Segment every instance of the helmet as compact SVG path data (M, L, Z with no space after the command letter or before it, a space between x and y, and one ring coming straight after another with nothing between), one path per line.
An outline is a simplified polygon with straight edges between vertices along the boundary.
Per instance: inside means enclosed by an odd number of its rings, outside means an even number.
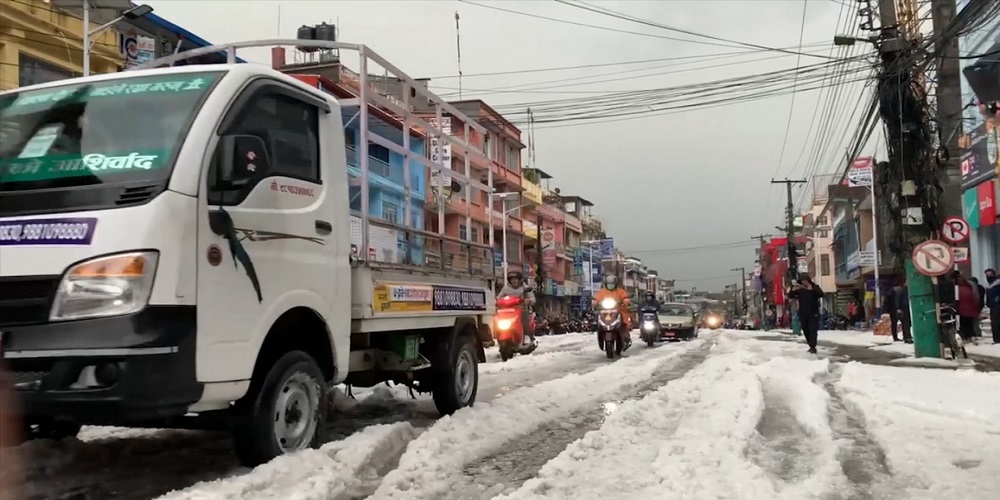
M612 290L616 288L618 284L617 280L617 276L613 275L607 275L604 279L604 284L607 289Z
M655 299L655 293L651 291L646 291L645 294L645 298L651 300Z
M507 281L509 284L512 280L516 279L522 282L523 282L523 274L519 271L509 271L507 274Z

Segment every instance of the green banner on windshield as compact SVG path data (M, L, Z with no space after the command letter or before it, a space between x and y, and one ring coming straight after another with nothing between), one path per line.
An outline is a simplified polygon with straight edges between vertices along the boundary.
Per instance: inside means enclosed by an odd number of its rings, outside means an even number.
M6 183L15 182L49 180L72 177L87 176L104 177L108 175L123 174L131 172L158 170L166 166L170 155L169 150L149 150L128 152L112 155L96 154L78 155L43 156L32 158L14 158L0 163L0 182Z
M104 82L71 85L50 89L24 91L20 93L9 108L16 114L24 113L18 108L40 106L45 106L72 97L85 85L91 86L75 100L85 102L95 98L136 95L172 94L190 92L205 92L221 74L217 72L206 73L180 74L175 73L155 76L125 78Z

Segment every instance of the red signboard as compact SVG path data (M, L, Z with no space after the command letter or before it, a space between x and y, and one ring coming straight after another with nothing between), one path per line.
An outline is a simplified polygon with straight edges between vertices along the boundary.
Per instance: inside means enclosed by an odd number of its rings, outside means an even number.
M989 226L997 223L996 196L995 181L991 180L978 185L977 188L977 197L979 208L979 220L980 226Z

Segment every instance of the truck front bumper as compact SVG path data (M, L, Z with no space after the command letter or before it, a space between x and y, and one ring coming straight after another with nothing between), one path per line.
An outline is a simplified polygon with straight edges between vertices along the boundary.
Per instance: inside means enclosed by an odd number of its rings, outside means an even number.
M202 396L202 385L197 382L195 369L196 331L196 306L151 306L136 314L124 316L21 326L0 327L3 365L12 372L15 391L25 418L44 416L68 418L84 424L119 425L149 421L181 415Z

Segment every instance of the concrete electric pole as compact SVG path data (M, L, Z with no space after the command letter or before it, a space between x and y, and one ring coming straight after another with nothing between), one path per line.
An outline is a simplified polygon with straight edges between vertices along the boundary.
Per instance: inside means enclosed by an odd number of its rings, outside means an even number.
M794 245L795 228L794 223L795 214L792 187L795 184L803 184L808 182L805 180L791 180L787 179L781 180L772 180L771 184L786 184L786 189L787 203L786 212L787 226L786 224L787 245L786 249L788 262L787 277L789 285L798 278L797 252ZM793 332L794 335L801 335L801 330L797 314L797 307L792 307L792 300L786 300L786 307L788 308Z
M737 311L737 315L744 315L747 311L746 277L745 267L734 268L729 270L733 272L739 271L741 274L741 285L740 289L741 291L739 299L737 301L738 306Z

